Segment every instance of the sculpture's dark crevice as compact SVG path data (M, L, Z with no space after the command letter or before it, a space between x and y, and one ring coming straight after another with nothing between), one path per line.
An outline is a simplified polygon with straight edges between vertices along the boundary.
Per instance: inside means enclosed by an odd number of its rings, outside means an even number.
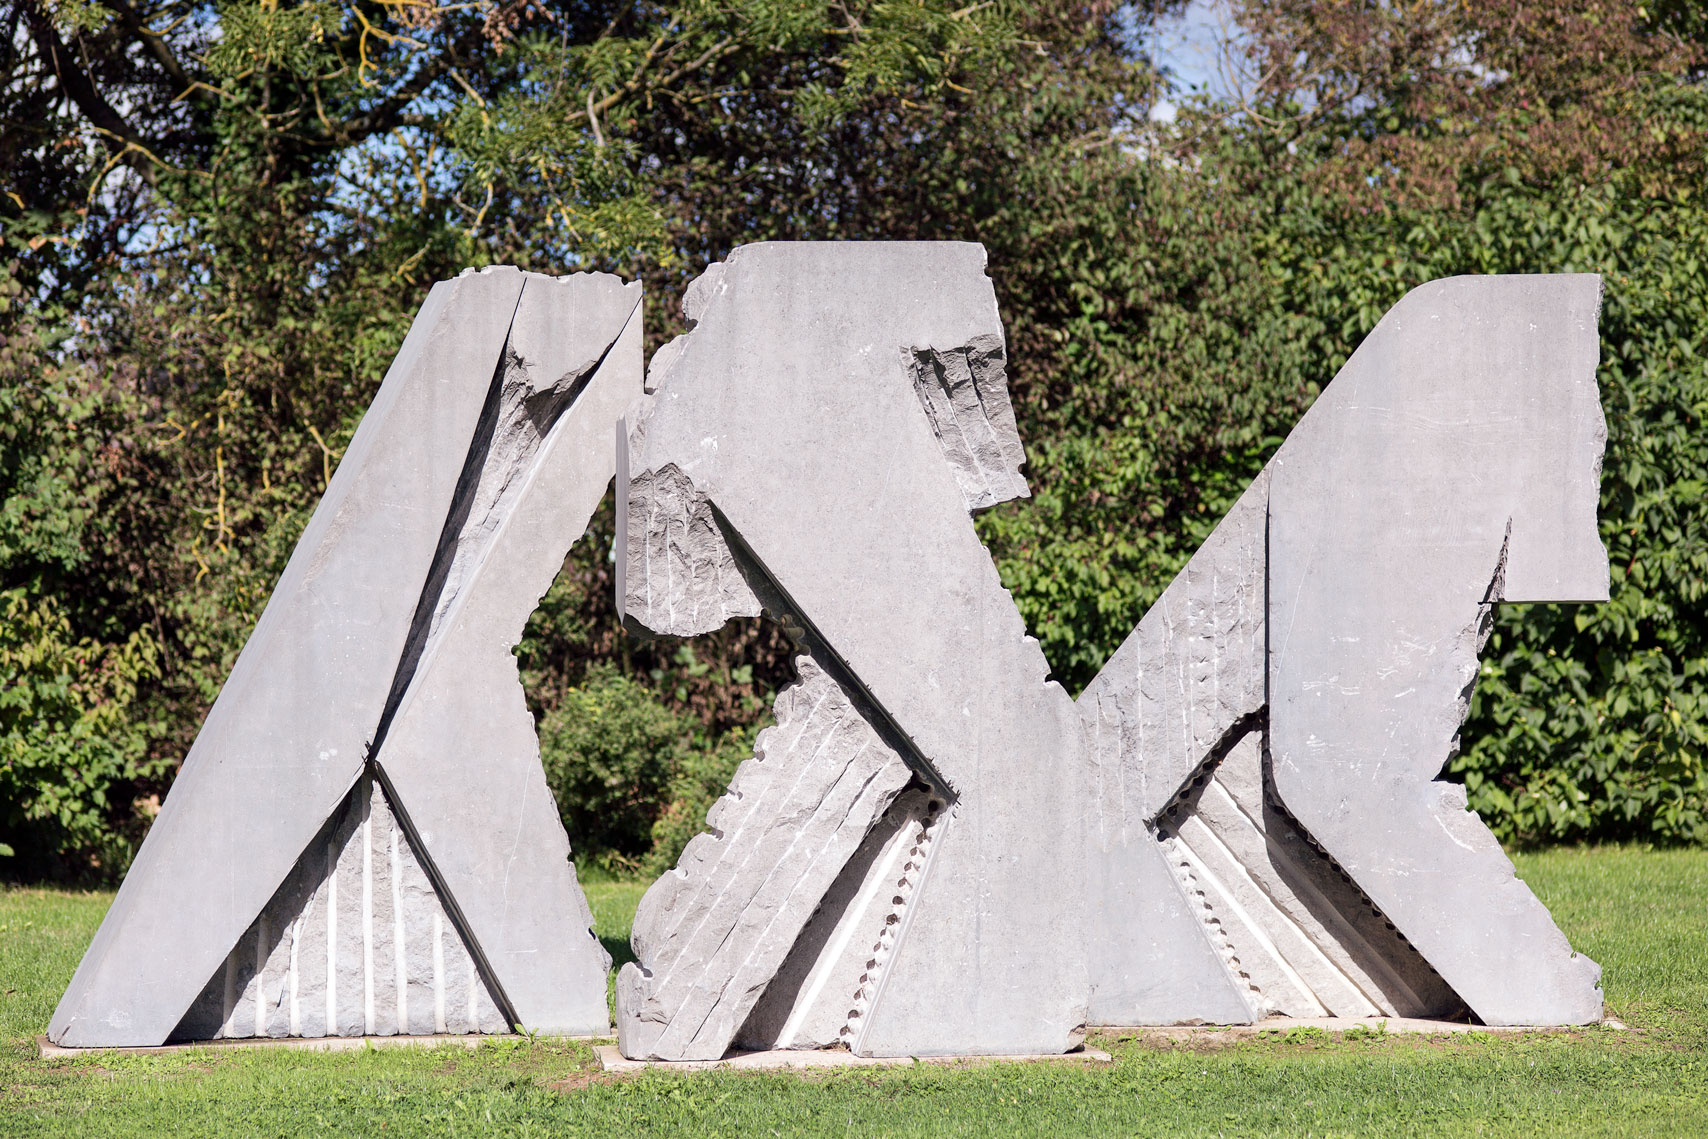
M1267 729L1267 707L1240 717L1230 726L1183 783L1174 796L1148 823L1153 828L1169 828L1167 818L1179 816L1195 808L1196 802L1224 759L1243 738L1254 731L1261 732Z
M473 936L470 924L432 857L404 801L382 767L370 758L367 767L370 775L384 791L399 826L407 838L421 867L435 891L446 914L475 964L478 973L505 1020L514 1029L520 1032L522 1022L478 940Z
M475 577L486 554L550 436L621 338L621 331L605 345L599 356L560 376L538 380L530 374L530 362L516 354L508 334L457 483L456 489L369 754L377 760L391 725L446 616Z
M886 746L890 747L930 789L953 805L959 794L934 766L804 613L766 568L713 501L707 504L744 580L765 609L838 685Z

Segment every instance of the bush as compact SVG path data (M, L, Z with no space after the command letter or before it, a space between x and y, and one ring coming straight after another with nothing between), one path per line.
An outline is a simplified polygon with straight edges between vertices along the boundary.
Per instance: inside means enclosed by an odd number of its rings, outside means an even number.
M672 783L687 762L693 730L686 719L657 700L651 691L605 664L592 667L581 685L568 689L559 703L541 719L539 731L544 770L579 858L622 862L635 862L650 850L652 827Z
M738 766L753 754L753 744L760 727L743 730L732 730L714 746L687 749L650 831L651 848L640 867L647 876L657 876L674 865L689 841L705 828L707 813L729 785Z
M145 773L146 734L138 727L133 707L139 681L158 676L157 652L145 633L135 633L122 645L105 645L72 635L70 624L51 598L31 598L21 589L0 592L0 857L7 874L74 876L93 869L122 870L131 856L136 828L130 785Z
M659 873L673 864L687 842L704 828L706 813L724 789L739 763L752 753L753 730L737 730L710 738L691 715L673 710L646 687L607 665L594 665L579 686L569 688L540 724L541 753L547 777L579 860L609 871Z

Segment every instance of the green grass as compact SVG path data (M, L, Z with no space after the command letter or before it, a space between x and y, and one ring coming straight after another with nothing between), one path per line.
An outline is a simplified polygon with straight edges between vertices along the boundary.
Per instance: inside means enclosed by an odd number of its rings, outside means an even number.
M1639 1030L1429 1038L1370 1035L1342 1040L1303 1030L1222 1048L1146 1047L1134 1041L1099 1039L1117 1058L1109 1067L1014 1063L801 1075L758 1072L601 1076L588 1047L551 1042L492 1042L480 1048L314 1054L261 1050L145 1057L105 1053L68 1061L38 1061L28 1038L41 1030L111 896L28 889L0 893L0 1112L0 1135L597 1135L1032 1135L1708 1135L1708 851L1652 852L1615 848L1519 856L1520 872L1554 912L1573 944L1603 963L1609 1012ZM594 881L587 887L598 933L618 955L641 885Z

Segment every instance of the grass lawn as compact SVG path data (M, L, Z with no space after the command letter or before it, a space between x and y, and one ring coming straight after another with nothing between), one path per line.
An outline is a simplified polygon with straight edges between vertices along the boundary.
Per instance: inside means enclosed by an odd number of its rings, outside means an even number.
M1013 1063L823 1074L697 1073L603 1077L589 1048L576 1044L503 1041L478 1048L313 1054L263 1050L147 1057L105 1053L69 1061L36 1060L30 1038L42 1029L112 895L27 889L0 892L0 1135L389 1135L777 1135L1256 1135L1485 1134L1708 1135L1708 852L1650 852L1609 848L1519 856L1520 873L1551 908L1576 947L1602 962L1609 1012L1637 1030L1440 1038L1370 1036L1337 1040L1303 1030L1217 1049L1153 1048L1107 1037L1094 1040L1117 1056L1109 1066ZM628 925L641 885L595 882L588 889L600 936L624 960Z

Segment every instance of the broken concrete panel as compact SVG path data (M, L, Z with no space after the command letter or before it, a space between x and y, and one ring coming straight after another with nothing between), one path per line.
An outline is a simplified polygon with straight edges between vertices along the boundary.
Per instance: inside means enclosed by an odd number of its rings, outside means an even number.
M1078 699L1087 731L1087 776L1092 782L1089 819L1096 841L1103 847L1146 829L1213 753L1242 731L1241 725L1262 710L1265 702L1266 538L1268 475L1265 470L1254 481Z
M55 1014L48 1036L67 1046L160 1045L356 781L381 714L457 483L522 286L521 272L490 269L435 286L354 437L252 635L213 707L120 891Z
M1574 952L1479 819L1466 809L1463 786L1437 781L1457 745L1491 605L1502 600L1606 599L1607 565L1594 520L1605 430L1595 384L1599 279L1586 276L1453 278L1419 287L1391 309L1272 460L1269 508L1269 677L1271 770L1279 799L1486 1024L1584 1024L1600 1017L1599 966Z
M676 866L649 889L636 913L632 937L638 963L624 966L618 1017L623 1052L633 1058L715 1059L723 1055L795 944L810 916L845 864L912 775L894 751L887 747L834 681L807 656L796 661L800 680L777 697L776 724L760 734L754 757L741 765L728 792L708 813L710 832L693 838Z
M628 363L586 368L604 358L626 323L562 348L543 342L584 316L580 301L623 292L618 283L581 285L507 270L488 270L435 286L333 478L49 1028L54 1041L71 1046L158 1045L178 1026L209 980L256 920L367 767L389 779L388 731L408 742L414 715L404 698L432 680L445 646L461 646L465 706L489 698L497 708L483 737L454 756L397 756L391 802L450 918L478 922L502 952L514 930L535 928L534 919L485 919L491 907L565 912L569 920L540 919L539 928L581 928L552 968L574 953L577 966L551 978L552 995L533 1005L543 970L505 976L544 1025L567 1000L591 1008L601 958L586 931L585 911L559 830L554 848L534 752L515 735L521 702L513 668L491 665L500 636L468 648L456 620L461 610L490 603L489 619L511 639L549 579L542 548L505 533L509 516L564 482L536 478L552 448L544 429L587 392L627 380L628 391L594 396L600 416L632 396L639 382L638 332L625 341ZM445 842L493 843L493 833L545 843L549 869L494 877L466 875ZM600 457L562 478L596 480L575 494L598 496L614 462L608 422L582 432ZM324 932L339 962L364 921L360 900L344 890ZM349 986L332 977L321 1031L344 1033L368 1022L365 1005L351 1011ZM560 558L573 533L535 501L530 523ZM455 768L450 775L416 770L442 760ZM495 737L506 742L500 755L482 756ZM510 821L490 833L479 828L493 817ZM482 757L480 778L470 778L470 757ZM555 313L539 325L537 301ZM550 358L550 375L526 366ZM444 785L418 788L416 774ZM459 788L448 804L442 786Z
M946 351L931 349L915 350L911 363L916 393L971 512L1016 498L1029 497L1029 489L1018 469L1026 462L1006 386L1005 349L1000 337L989 337Z
M632 477L676 466L710 502L724 535L769 585L827 669L833 665L915 773L946 795L922 881L873 1000L858 1047L875 1054L1036 1053L1071 1048L1084 1019L1086 987L1077 900L1059 889L1083 873L1082 849L1061 837L1073 833L1078 792L1078 718L1023 625L968 517L968 499L920 401L911 364L920 352L971 353L1002 335L980 248L953 243L773 244L741 247L695 289L698 324L675 348L629 449ZM991 857L994 850L1026 850L1026 859ZM801 899L803 926L820 898ZM619 986L619 1005L635 992Z
M570 844L543 773L533 717L526 705L513 652L526 623L609 486L616 462L612 426L642 387L641 287L604 274L558 278L529 277L512 324L492 431L454 548L421 654L378 750L379 762L466 930L522 1028L552 1035L602 1035L609 1030L605 980L610 959L590 929L592 919L571 863Z
M509 1027L390 809L382 789L365 777L236 946L172 1035L174 1042L241 1037L300 1037L503 1032Z
M626 481L627 492L620 504L626 520L624 548L618 554L624 564L620 596L626 627L634 632L685 637L715 631L731 618L759 616L762 605L742 573L718 525L709 501L675 465L667 464L659 470L641 472Z
M1264 707L1265 556L1267 473L1257 478L1080 696L1087 786L1084 823L1094 865L1089 879L1092 921L1088 929L1093 1024L1248 1023L1265 1009L1245 978L1224 969L1224 957L1233 952L1220 928L1203 920L1204 898L1216 896L1184 881L1181 856L1157 850L1156 819Z

